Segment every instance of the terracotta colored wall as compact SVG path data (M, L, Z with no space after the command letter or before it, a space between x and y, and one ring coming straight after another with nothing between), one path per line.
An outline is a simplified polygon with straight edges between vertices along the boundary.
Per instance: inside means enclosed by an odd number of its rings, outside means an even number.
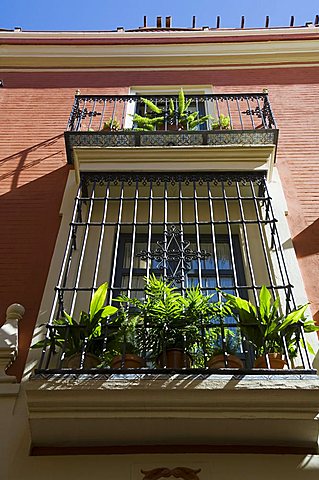
M68 170L66 163L63 135L72 104L75 90L80 87L82 93L125 93L130 85L213 84L215 92L257 92L268 86L272 106L280 131L280 141L277 160L287 199L289 211L288 219L301 267L308 296L312 304L313 314L319 310L319 297L316 284L319 277L319 223L317 216L319 197L317 190L319 175L318 143L319 119L316 109L319 92L319 68L277 69L187 72L111 72L9 73L0 75L6 87L0 90L0 103L2 114L0 120L0 215L1 226L0 247L0 323L4 322L6 306L19 300L26 308L26 314L20 326L20 354L13 371L19 374L24 363L34 327L59 226L59 210Z

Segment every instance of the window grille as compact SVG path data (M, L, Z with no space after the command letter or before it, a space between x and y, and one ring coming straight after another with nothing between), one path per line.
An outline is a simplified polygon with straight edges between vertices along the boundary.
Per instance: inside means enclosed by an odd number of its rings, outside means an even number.
M170 279L183 293L188 286L199 285L202 290L210 294L216 287L243 297L257 303L261 286L265 284L275 298L279 294L287 313L296 307L280 241L273 209L264 174L260 173L189 173L151 174L83 173L75 201L69 236L58 281L49 324L66 312L77 317L81 310L88 311L90 300L97 287L106 280L109 284L108 302L112 303L119 293L124 293L131 297L143 297L143 277L152 273ZM169 243L173 232L177 243L175 258L169 259ZM40 368L49 368L51 362L44 350Z

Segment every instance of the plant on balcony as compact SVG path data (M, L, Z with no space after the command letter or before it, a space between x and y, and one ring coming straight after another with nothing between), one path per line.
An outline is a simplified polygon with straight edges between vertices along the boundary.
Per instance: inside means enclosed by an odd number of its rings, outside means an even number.
M256 359L255 363L255 367L266 368L267 362L265 361L267 356L271 368L284 368L286 363L283 357L285 352L285 346L289 359L296 358L298 351L298 345L304 346L300 334L301 326L306 334L319 330L312 320L305 320L305 313L308 307L308 304L298 307L287 315L282 314L279 296L273 301L270 291L263 285L259 295L259 306L255 306L251 302L234 295L223 293L234 316L239 322L241 330L248 340L254 347ZM311 346L307 346L312 351Z
M164 126L166 126L168 130L193 130L198 126L206 122L212 118L210 115L199 117L199 111L191 112L189 110L192 100L192 98L186 101L183 89L179 91L177 103L173 98L169 98L168 103L168 110L160 107L148 99L141 97L141 99L148 109L149 109L150 113L146 113L144 117L136 113L133 117L133 120L137 127L134 129L148 130L153 131Z
M208 350L210 357L208 360L207 365L210 368L243 368L244 366L242 360L238 357L241 347L241 342L238 333L234 331L229 328L224 328L222 332L220 326L215 333L214 337L212 341L208 342Z
M132 314L137 321L137 340L140 346L150 353L152 358L160 367L175 368L189 367L197 354L206 332L205 326L221 309L211 300L213 295L203 295L198 287L188 289L184 298L175 286L152 275L146 282L145 291L145 300L123 296L116 299L123 304L130 304L133 308Z
M106 120L103 125L102 131L115 131L120 130L120 123L114 118L110 118Z
M230 117L222 114L220 114L218 120L213 120L211 124L211 129L214 130L222 130L229 129L231 128Z
M108 334L107 349L102 358L102 363L98 366L103 367L109 366L112 368L140 368L145 365L145 361L139 354L139 348L137 342L137 330L136 332L137 319L129 313L128 309L121 304L117 315L112 318L108 326Z
M89 313L82 311L77 321L64 311L62 317L53 321L52 327L49 327L49 337L36 343L32 348L44 348L48 346L54 354L60 348L65 354L67 367L76 368L80 366L82 355L84 352L84 368L91 368L96 366L100 363L99 356L101 354L103 341L102 332L102 328L106 325L108 318L116 313L118 309L117 307L104 305L106 298L108 284L104 283L95 292L90 303Z

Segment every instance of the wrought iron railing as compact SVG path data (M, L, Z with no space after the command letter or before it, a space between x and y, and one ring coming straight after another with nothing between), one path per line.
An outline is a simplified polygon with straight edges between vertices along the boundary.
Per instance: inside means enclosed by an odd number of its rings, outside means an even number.
M179 108L177 95L76 95L66 131L77 132L106 132L117 133L130 130L138 131L139 127L134 118L134 113L152 118L164 116L163 122L153 124L154 131L193 130L192 126L185 121L180 124L178 112ZM241 130L276 129L276 124L267 93L238 93L230 94L185 95L185 100L190 102L186 113L190 115L198 111L198 118L209 115L209 118L200 125L193 128L197 130ZM161 110L160 114L153 111L146 104L143 99L151 100ZM170 105L174 105L173 114Z
M165 327L163 327L163 337L162 350L155 353L150 345L149 334L153 342L152 322L147 322L136 327L135 338L121 329L120 334L117 328L106 322L99 337L88 341L85 335L83 326L68 326L48 325L48 333L40 363L35 373L40 374L87 373L99 374L116 373L186 373L221 374L225 373L264 374L268 371L272 374L312 374L316 371L312 368L302 326L295 327L295 352L298 356L297 363L289 354L285 337L282 337L282 353L275 360L272 353L265 348L264 353L256 362L256 355L252 346L241 331L240 325L236 324L235 319L229 319L221 323L204 323L200 326L196 341L190 345L187 339L187 333L181 328L179 345L172 348L165 340ZM78 352L71 355L69 351L75 337L82 337L81 347ZM117 346L114 351L113 345L114 341ZM132 342L135 343L132 351Z

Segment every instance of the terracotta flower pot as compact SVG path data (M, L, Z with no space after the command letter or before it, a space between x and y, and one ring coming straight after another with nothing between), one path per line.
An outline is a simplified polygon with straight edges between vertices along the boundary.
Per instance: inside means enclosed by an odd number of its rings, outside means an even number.
M225 358L223 354L219 354L221 355L217 355L213 356L208 360L207 365L210 368L216 368L214 369L225 368L244 368L243 361L242 363L241 359L234 355L228 355L227 358L227 367L226 366Z
M283 369L288 366L287 365L281 353L268 353L268 357L270 368L275 369ZM268 368L265 356L261 356L257 358L256 359L254 363L254 368Z
M67 368L78 369L80 368L81 357L81 353L76 353L65 359L65 364ZM84 361L83 368L86 369L96 368L100 362L100 359L96 356L90 353L86 353L85 356Z
M163 352L157 358L157 363L159 367L164 368L164 367L177 369L188 368L190 367L192 359L190 355L182 349L176 348L166 349L166 353L165 357Z
M143 358L137 355L133 354L125 354L124 357L124 363L123 367L122 364L123 356L121 355L115 356L112 360L111 364L111 368L117 369L124 368L140 368L144 366L145 366L145 362Z

